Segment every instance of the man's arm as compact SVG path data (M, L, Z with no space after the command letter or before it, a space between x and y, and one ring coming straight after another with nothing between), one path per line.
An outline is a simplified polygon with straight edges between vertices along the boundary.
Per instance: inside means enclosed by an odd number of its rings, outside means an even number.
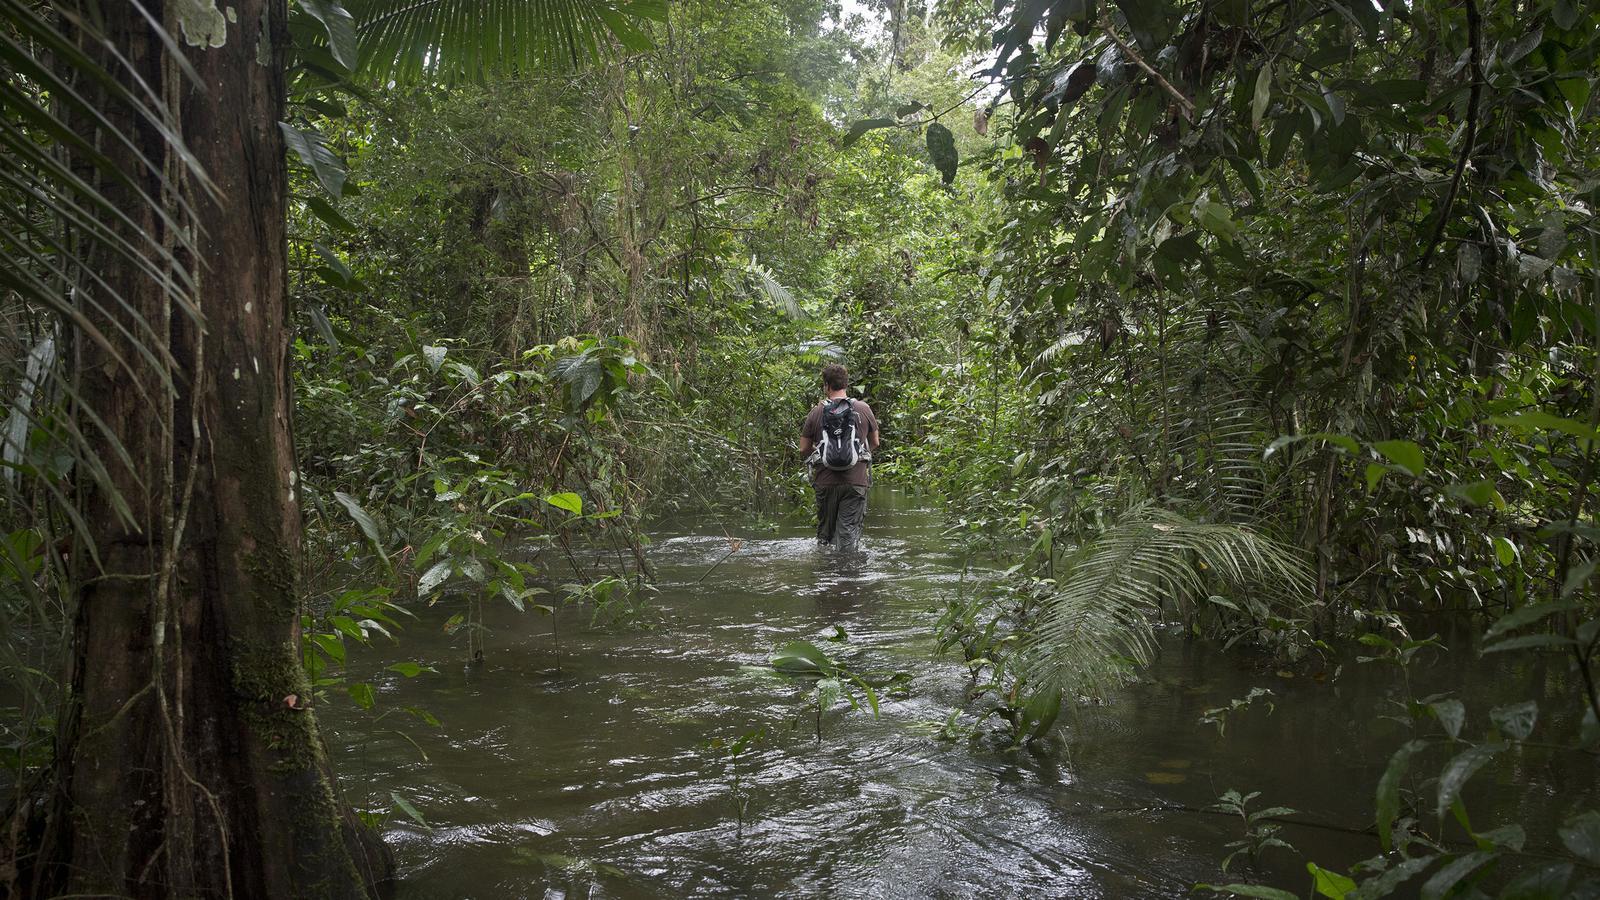
M807 457L811 454L813 447L813 443L809 437L802 435L799 443L800 454L803 458Z

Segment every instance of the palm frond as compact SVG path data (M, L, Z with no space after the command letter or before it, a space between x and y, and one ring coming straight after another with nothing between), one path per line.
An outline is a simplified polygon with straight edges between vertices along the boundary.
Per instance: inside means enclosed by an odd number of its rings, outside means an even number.
M1030 678L1076 693L1102 692L1122 682L1134 668L1148 663L1156 646L1152 624L1165 598L1202 594L1210 577L1255 590L1281 604L1298 604L1310 597L1311 575L1295 550L1241 525L1201 524L1146 503L1136 507L1074 555L1055 592L1046 598L1026 646Z
M172 390L165 323L150 322L103 274L116 267L164 286L175 310L195 318L193 259L200 236L191 226L194 198L211 195L216 188L182 139L176 116L93 16L93 7L0 0L0 185L0 295L8 317L28 325L0 355L0 384L8 385L4 463L7 501L21 508L22 474L36 491L53 496L69 517L75 513L57 483L28 461L32 440L74 460L73 469L98 484L121 516L129 513L107 469L108 462L134 473L133 461L70 380L61 378L62 346L95 344L117 365L155 375L158 390ZM198 79L157 19L135 0L129 0L153 37L167 45L183 78ZM90 446L97 443L110 458L102 460ZM77 418L63 414L63 403L76 410Z
M437 0L351 0L346 4L356 20L364 72L381 79L413 81L426 77L444 80L481 80L491 73L521 71L598 61L616 44L630 50L647 50L652 45L642 29L643 20L665 18L665 0Z
M789 289L779 282L770 269L752 259L747 268L749 273L753 276L752 281L757 292L776 308L792 319L797 320L804 318L804 313L798 301Z

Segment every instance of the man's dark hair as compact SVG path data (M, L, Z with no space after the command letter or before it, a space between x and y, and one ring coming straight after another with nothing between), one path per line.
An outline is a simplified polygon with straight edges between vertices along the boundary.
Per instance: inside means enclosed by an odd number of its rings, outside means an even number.
M823 367L821 371L822 381L829 391L845 390L849 385L849 378L847 370L843 365L835 364L830 364Z

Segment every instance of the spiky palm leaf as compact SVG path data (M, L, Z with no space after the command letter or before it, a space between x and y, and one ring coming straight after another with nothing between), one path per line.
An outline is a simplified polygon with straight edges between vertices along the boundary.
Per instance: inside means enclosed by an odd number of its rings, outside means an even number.
M1099 693L1123 681L1134 667L1148 663L1155 648L1154 621L1164 598L1201 595L1211 577L1258 591L1274 603L1293 605L1307 602L1311 583L1310 573L1295 550L1243 526L1197 523L1165 509L1146 504L1136 507L1074 555L1055 592L1046 598L1026 644L1027 666L1031 678L1078 693Z
M666 0L390 0L350 0L346 4L356 20L364 69L377 76L406 81L426 76L443 80L480 79L493 72L536 70L554 64L574 64L601 58L613 40L630 50L646 50L652 45L640 27L641 19L664 19Z

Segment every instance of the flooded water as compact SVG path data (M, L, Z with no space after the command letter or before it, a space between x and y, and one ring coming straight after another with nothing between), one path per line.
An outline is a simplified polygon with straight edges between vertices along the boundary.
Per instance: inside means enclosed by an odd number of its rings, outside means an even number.
M414 804L429 826L398 816L385 827L401 865L401 896L414 898L759 896L902 897L1177 897L1198 881L1264 880L1305 893L1304 859L1275 851L1224 878L1217 865L1241 830L1238 819L1203 811L1226 789L1263 792L1257 803L1307 810L1280 835L1322 865L1341 869L1376 852L1369 828L1373 784L1406 730L1374 719L1399 688L1394 672L1350 662L1288 673L1171 636L1145 678L1100 706L1063 715L1063 742L1046 750L1001 750L936 739L936 728L962 700L967 674L957 660L933 658L932 622L946 597L989 572L962 559L943 536L938 513L906 497L879 489L869 510L865 556L849 566L814 545L799 522L763 532L709 524L658 533L649 552L660 589L644 622L612 629L587 628L587 611L563 615L559 674L547 617L492 606L483 664L465 666L465 639L445 636L446 603L424 611L393 649L367 653L359 671L379 684L379 712L412 705L438 716L437 729L394 711L379 719L334 708L325 713L348 799L360 806L389 806L392 791ZM1527 750L1479 776L1468 797L1476 822L1524 821L1532 848L1552 846L1554 824L1594 794L1594 757ZM884 700L879 718L842 703L823 718L819 742L802 688L765 670L771 651L793 638L825 642L837 626L848 636L842 655L860 668L911 671L910 697ZM1438 665L1425 676L1470 697L1561 695L1564 676L1531 669L1489 668L1464 656L1462 665ZM1274 710L1254 707L1231 718L1225 737L1196 720L1258 686L1274 691ZM767 736L734 761L711 747L763 727ZM414 659L439 670L410 679L380 669L399 659ZM1486 728L1487 703L1469 703L1468 732Z

